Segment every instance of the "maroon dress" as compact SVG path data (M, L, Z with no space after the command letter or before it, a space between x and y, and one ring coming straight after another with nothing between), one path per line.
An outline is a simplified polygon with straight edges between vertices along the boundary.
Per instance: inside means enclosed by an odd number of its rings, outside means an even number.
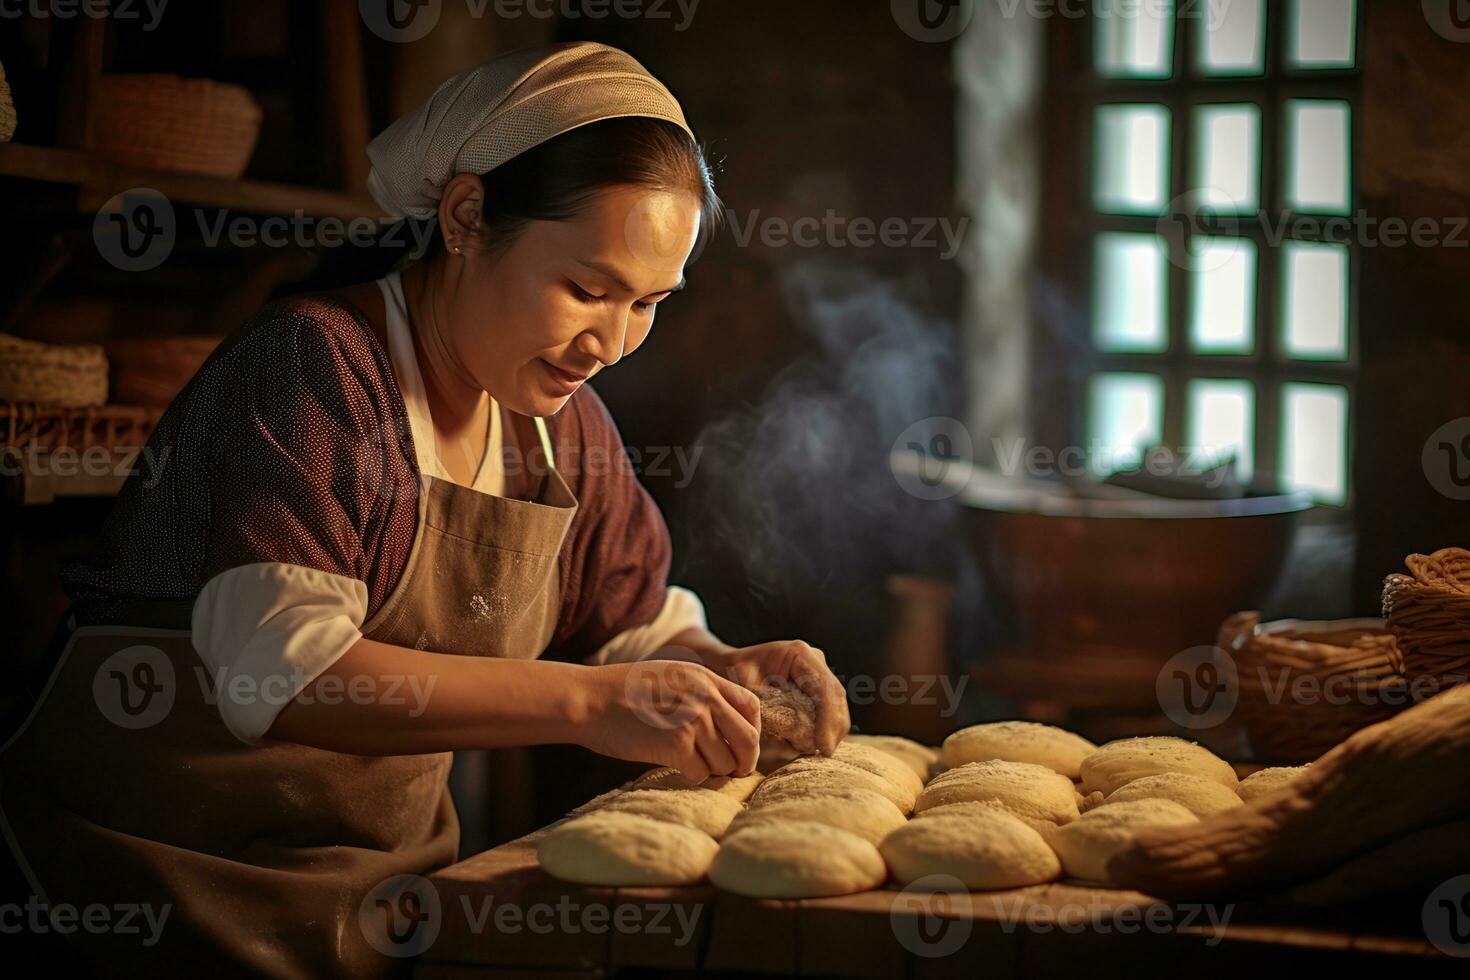
M153 484L135 477L125 485L92 557L62 573L79 623L118 623L117 612L146 600L193 601L212 576L256 561L290 563L360 580L368 586L368 618L374 616L401 576L414 537L419 473L402 397L393 378L388 355L360 312L335 301L310 296L270 305L223 343L165 413L149 442L161 470ZM605 406L589 385L583 385L556 416L546 419L556 455L555 465L581 504L559 558L561 608L548 656L572 661L587 658L618 633L651 621L663 606L671 548L667 526L650 496L625 464L620 436Z

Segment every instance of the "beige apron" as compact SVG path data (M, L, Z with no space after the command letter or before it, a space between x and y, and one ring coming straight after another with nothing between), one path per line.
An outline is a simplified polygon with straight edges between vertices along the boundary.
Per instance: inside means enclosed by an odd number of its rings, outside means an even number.
M140 609L129 625L74 628L33 712L0 754L0 824L33 889L53 910L110 911L107 929L75 929L67 937L98 974L316 977L383 976L405 971L416 942L417 894L383 902L381 884L400 875L420 875L454 862L460 825L447 789L451 753L367 758L278 741L256 748L234 738L210 700L214 683L189 640L189 602ZM409 561L392 594L362 630L377 641L450 654L532 658L545 651L560 607L557 557L578 504L559 473L550 469L531 501L496 497L428 476L421 479L417 533ZM537 420L543 447L550 451L544 425ZM383 697L409 697L382 686Z

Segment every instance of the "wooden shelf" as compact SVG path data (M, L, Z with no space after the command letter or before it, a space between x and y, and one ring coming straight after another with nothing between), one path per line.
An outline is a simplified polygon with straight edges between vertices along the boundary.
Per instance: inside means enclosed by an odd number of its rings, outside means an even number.
M16 143L0 143L0 176L78 187L76 210L81 213L95 211L114 196L131 188L146 187L160 192L176 204L187 204L261 214L292 215L299 212L312 217L332 217L347 220L364 217L379 218L382 212L371 199L328 189L268 182L121 168L86 152Z

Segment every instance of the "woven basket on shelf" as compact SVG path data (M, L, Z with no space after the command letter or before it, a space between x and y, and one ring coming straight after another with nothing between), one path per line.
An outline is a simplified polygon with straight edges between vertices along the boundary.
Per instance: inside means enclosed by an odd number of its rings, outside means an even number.
M1382 721L1408 706L1401 657L1393 635L1379 618L1313 622L1286 620L1262 625L1258 611L1233 614L1220 628L1219 645L1234 659L1239 683L1237 710L1258 760L1296 763L1311 762L1361 728Z
M58 407L83 407L103 404L107 398L107 361L102 347L94 345L52 345L0 333L0 401L41 403Z
M9 141L13 135L17 125L17 116L10 87L5 76L3 65L0 65L0 142Z
M185 79L174 75L150 74L146 75L104 75L99 78L94 109L93 147L101 157L131 167L234 178L244 173L254 149L262 119L261 108L246 89L205 79Z
M1445 548L1428 555L1413 554L1404 561L1411 574L1391 574L1386 578L1382 595L1384 615L1403 653L1406 674L1412 683L1428 679L1438 686L1455 686L1470 679L1470 552L1460 548Z
M162 414L162 409L117 405L70 409L30 404L0 403L0 447L21 451L46 450L68 447L81 451L98 446L110 450L139 448L144 446Z

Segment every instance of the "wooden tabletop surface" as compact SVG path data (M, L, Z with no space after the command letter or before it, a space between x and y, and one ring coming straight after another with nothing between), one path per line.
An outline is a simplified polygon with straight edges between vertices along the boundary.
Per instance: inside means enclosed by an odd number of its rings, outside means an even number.
M1420 908L1412 899L1355 909L1310 909L1274 900L1208 904L1164 903L1137 892L1062 883L972 895L932 895L886 890L832 898L795 901L752 900L705 886L670 888L597 888L564 883L539 870L534 843L543 831L474 856L431 876L443 910L439 935L417 963L414 977L427 980L530 973L601 977L620 970L701 971L870 977L968 976L973 977L1148 976L1187 969L1191 976L1254 980L1249 971L1355 967L1413 971L1413 976L1467 975L1468 962L1446 956L1427 941L1419 924Z

